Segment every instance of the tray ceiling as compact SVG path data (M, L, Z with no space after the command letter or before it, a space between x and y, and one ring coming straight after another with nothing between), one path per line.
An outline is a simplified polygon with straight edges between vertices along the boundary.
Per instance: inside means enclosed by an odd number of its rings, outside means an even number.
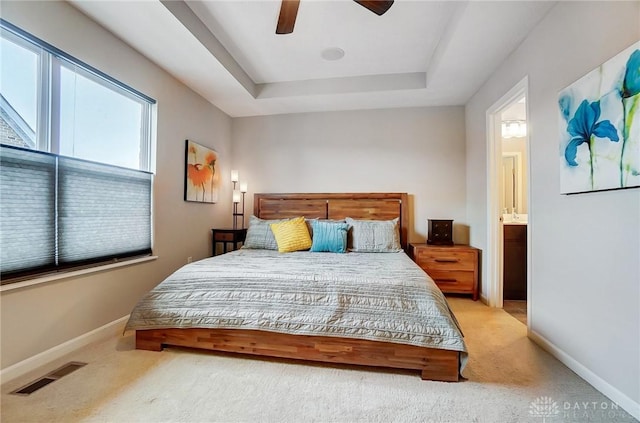
M275 35L281 1L264 0L258 1L87 1L71 0L72 4L232 117L303 112L424 106L463 105L520 43L555 3L542 1L418 1L396 0L387 13L379 17L350 0L301 0L293 34ZM323 60L323 51L336 48L345 52L340 60Z

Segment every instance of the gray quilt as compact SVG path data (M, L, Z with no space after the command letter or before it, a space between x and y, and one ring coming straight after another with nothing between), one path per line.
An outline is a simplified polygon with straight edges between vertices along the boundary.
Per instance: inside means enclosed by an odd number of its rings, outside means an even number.
M146 295L132 311L126 329L185 328L195 327L251 329L291 334L330 336L389 342L460 351L463 365L466 361L466 349L462 335L443 295L430 278L404 253L351 253L344 254L300 252L282 254L276 251L241 249L230 253L188 264L175 272Z

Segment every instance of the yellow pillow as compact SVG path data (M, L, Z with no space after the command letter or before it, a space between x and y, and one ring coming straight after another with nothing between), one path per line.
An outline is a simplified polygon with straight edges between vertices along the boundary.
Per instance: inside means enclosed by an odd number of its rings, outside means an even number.
M311 248L312 242L304 217L300 217L277 223L270 224L271 229L275 237L279 252L290 252L302 250L307 250Z

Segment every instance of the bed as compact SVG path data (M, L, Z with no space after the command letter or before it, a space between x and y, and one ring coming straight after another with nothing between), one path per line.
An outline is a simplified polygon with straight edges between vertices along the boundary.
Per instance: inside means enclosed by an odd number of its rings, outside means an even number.
M305 251L282 253L271 250L244 249L192 263L178 270L146 295L133 310L126 328L135 330L136 349L159 351L167 345L301 360L418 370L424 380L457 381L467 356L462 334L442 294L430 278L403 253L316 253ZM406 250L408 226L408 196L404 193L312 194L254 194L254 216L263 219L279 219L303 216L308 219L341 220L347 218L386 221L397 218L401 245Z

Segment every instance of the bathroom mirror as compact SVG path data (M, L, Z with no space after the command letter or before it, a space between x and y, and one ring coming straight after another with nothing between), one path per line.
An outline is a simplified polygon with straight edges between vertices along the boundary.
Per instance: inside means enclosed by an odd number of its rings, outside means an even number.
M503 190L502 197L502 208L508 213L514 213L514 209L516 213L527 213L525 206L522 200L523 185L522 184L521 159L520 153L516 152L504 152L502 158L502 177L503 181L502 186Z

